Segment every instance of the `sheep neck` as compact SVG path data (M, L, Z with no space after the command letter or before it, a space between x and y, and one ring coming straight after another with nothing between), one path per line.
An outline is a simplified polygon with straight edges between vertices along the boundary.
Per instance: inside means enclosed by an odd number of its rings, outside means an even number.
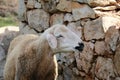
M38 46L37 53L38 51L37 56L38 54L39 58L41 57L42 61L44 59L42 58L46 58L46 56L53 57L53 55L54 57L53 52L48 43L45 37L43 36L45 35L41 35L37 42L40 42L36 44L38 44Z
M37 47L38 45L37 53L38 51L37 55L37 59L40 64L37 65L37 69L41 69L41 71L42 73L37 72L39 73L37 73L38 79L39 77L44 80L45 80L45 76L46 77L49 72L50 74L50 71L52 71L56 73L57 74L56 70L57 68L57 61L55 65L55 58L56 60L55 56L54 56L52 51L49 45L48 44L47 40L42 36L39 37L41 38L37 39L39 40L35 42L40 42L36 44L38 44Z

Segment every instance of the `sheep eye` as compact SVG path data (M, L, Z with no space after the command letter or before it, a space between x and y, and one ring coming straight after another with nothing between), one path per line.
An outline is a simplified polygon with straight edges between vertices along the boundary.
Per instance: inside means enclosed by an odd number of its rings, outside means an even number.
M57 38L59 38L64 37L62 35L58 35Z

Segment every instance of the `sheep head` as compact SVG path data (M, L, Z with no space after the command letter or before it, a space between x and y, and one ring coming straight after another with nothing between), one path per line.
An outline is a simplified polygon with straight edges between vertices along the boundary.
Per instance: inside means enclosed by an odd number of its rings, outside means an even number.
M81 52L83 50L84 46L83 42L82 41L79 36L78 36L64 25L57 24L53 26L47 30L45 31L48 32L46 36L47 40L49 45L53 51L54 52L71 52L76 51L76 50Z

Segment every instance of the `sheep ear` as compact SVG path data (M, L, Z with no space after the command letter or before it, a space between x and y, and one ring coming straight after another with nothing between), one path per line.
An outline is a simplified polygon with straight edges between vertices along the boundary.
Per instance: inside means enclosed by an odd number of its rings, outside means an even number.
M56 36L54 36L51 34L47 34L47 39L49 46L53 49L55 49L57 46L57 41L55 37Z

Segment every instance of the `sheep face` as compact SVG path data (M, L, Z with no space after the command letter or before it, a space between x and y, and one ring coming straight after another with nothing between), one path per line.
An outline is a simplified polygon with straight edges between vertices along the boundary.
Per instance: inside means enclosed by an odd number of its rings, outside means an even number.
M54 27L53 33L49 33L47 36L47 39L50 46L53 50L53 51L58 52L72 52L77 50L78 51L82 51L84 47L84 45L82 41L79 36L78 36L66 27L67 26L61 25L56 25L52 26Z

